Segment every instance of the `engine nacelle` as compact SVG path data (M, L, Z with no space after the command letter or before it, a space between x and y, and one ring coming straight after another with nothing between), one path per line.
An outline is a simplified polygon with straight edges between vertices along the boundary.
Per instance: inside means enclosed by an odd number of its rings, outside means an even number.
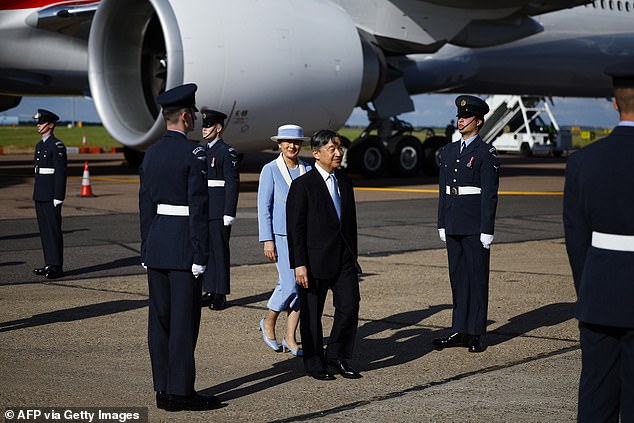
M343 9L328 0L102 0L93 21L89 41L89 79L92 96L103 123L112 136L127 146L143 149L160 137L165 127L155 100L159 92L184 83L195 82L199 88L196 95L198 108L217 109L229 115L225 134L227 141L241 151L258 150L272 145L269 138L281 124L290 123L302 125L307 133L324 128L337 129L344 124L354 107L371 99L362 97L375 93L382 77L380 53L361 38L351 19ZM190 137L200 138L200 119Z

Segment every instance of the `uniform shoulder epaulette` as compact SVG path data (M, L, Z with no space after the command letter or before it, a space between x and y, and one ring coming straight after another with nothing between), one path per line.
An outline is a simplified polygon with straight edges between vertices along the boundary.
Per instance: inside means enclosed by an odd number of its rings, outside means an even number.
M55 142L55 145L59 148L65 148L64 144L63 143L63 142L58 140L58 141Z
M205 151L204 147L200 146L197 146L192 152L192 154L197 155L200 153Z

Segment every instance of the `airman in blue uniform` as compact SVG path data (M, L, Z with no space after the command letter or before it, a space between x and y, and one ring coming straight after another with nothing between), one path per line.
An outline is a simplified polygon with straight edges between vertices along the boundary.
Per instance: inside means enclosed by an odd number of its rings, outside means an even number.
M457 115L457 125L462 137L460 141L449 144L442 148L439 181L438 227L440 238L446 243L450 278L453 300L453 310L451 335L433 340L432 346L438 350L449 347L467 347L470 352L482 352L485 348L483 336L486 332L488 302L490 247L493 240L499 181L499 163L495 148L483 142L478 134L489 108L486 102L475 96L464 95L456 97Z
M148 148L140 169L140 193L141 259L148 272L149 300L148 340L157 406L168 411L213 409L223 406L216 397L199 395L194 390L195 374L194 352L200 326L200 298L202 275L205 270L209 252L207 221L208 211L206 164L205 148L188 140L186 133L194 129L196 84L186 84L164 92L157 99L168 128L161 139Z
M62 204L65 199L67 176L67 155L66 148L62 141L56 138L53 132L59 117L54 113L44 109L38 109L38 113L34 116L37 121L37 129L42 138L35 147L34 163L35 179L33 197L44 255L45 266L32 270L35 274L44 276L49 279L55 279L63 276L63 251L62 218L61 214Z
M563 217L567 250L577 295L576 316L579 322L582 363L578 401L578 422L619 422L634 422L634 194L634 63L629 62L610 68L605 72L613 78L614 102L621 119L610 135L574 153L569 157L566 170Z
M209 306L212 310L221 310L227 307L226 297L230 292L230 249L229 244L231 228L235 221L239 190L239 172L238 168L239 160L237 151L223 141L222 136L227 115L221 112L212 110L202 110L202 117L203 122L202 129L203 138L206 143L209 210L209 225L210 253L207 272L205 272L202 303Z

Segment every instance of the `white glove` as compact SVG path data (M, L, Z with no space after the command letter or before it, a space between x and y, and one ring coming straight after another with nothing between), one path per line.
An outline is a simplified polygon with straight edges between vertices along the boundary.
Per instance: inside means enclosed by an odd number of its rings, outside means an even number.
M224 226L230 226L234 224L236 219L235 217L225 215L224 214L223 219Z
M480 238L481 243L484 248L489 249L494 239L494 235L481 233Z
M142 262L141 265L146 271L147 269L147 265L146 267L145 263Z
M439 236L442 242L446 242L446 239L445 228L439 228L438 230Z
M57 206L62 204L63 202L63 200L61 200L53 199L53 203L54 207L58 207Z
M192 273L196 278L203 274L204 273L206 269L206 265L204 265L192 264Z

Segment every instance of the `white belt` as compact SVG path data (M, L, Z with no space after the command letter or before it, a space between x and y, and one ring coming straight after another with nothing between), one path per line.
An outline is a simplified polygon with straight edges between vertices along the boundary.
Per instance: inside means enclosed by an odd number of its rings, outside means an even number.
M446 195L468 195L481 194L482 190L480 187L466 186L450 186L446 185Z
M189 216L189 207L187 206L176 205L164 204L157 204L157 214L163 215L178 216Z
M44 174L50 175L55 173L55 169L53 168L49 168L35 167L35 173Z
M617 251L634 252L634 236L630 235L621 235L602 233L592 231L592 246L597 248Z
M225 181L223 180L208 180L207 183L208 187L224 187L225 185Z

